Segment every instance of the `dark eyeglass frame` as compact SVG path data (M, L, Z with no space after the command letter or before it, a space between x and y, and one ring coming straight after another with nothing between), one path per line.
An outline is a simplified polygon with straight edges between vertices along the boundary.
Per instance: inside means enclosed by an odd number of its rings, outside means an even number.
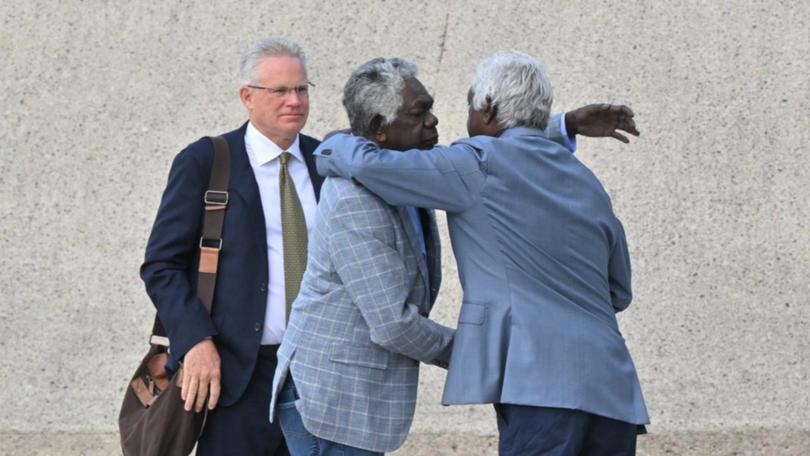
M248 84L247 87L255 89L258 89L267 91L269 95L281 98L288 96L293 90L300 97L307 97L308 93L309 87L316 87L311 81L306 81L306 84L294 87L267 87Z

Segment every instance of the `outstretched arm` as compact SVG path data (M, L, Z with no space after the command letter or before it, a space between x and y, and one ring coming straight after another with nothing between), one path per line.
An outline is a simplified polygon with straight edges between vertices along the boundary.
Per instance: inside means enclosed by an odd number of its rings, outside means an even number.
M316 151L318 172L324 176L338 176L354 179L392 205L441 209L450 212L461 212L472 204L478 196L484 179L480 153L471 144L457 143L449 147L437 146L429 150L412 150L404 152L381 149L373 142L361 137L338 133L323 142Z
M444 210L450 212L460 212L471 206L477 199L484 182L486 166L484 152L476 148L475 138L459 141L450 146L437 146L429 150L412 150L404 152L382 149L367 139L343 133L336 133L324 141L315 152L318 172L325 177L336 176L355 179L390 204L398 206L406 205ZM553 115L546 130L546 137L559 143L573 152L577 143L570 139L577 134L595 137L613 137L626 142L626 138L616 130L622 130L634 135L638 135L631 110L624 106L602 105L589 105L565 114Z

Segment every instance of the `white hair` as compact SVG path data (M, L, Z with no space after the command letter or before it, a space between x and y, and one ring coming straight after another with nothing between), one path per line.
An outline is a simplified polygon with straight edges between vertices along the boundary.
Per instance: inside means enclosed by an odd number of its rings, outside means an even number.
M255 74L258 66L265 57L284 56L294 57L300 60L305 69L306 67L306 56L298 43L291 39L282 37L270 37L257 40L249 45L244 52L240 61L239 75L241 84L248 84L255 83Z
M472 106L475 110L483 109L488 102L497 107L496 120L499 126L504 129L519 126L524 126L545 129L553 100L553 92L550 82L541 62L525 53L512 50L498 52L484 59L479 63L471 87L473 95Z
M392 123L396 118L397 112L401 107L403 100L401 93L407 79L416 78L417 68L414 64L403 59L395 58L388 59L382 58L375 58L359 66L351 75L344 87L343 103L349 118L352 133L359 136L368 136L372 133L370 129L370 123L375 116L382 116L384 125Z

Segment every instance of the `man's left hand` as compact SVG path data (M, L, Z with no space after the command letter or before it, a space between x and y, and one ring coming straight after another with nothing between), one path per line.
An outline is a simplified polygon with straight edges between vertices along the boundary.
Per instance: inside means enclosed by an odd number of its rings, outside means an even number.
M566 113L565 121L567 130L570 136L579 135L591 137L612 137L624 143L629 143L629 139L618 131L620 130L635 136L640 136L633 119L634 113L629 107L622 105L598 104L591 104Z

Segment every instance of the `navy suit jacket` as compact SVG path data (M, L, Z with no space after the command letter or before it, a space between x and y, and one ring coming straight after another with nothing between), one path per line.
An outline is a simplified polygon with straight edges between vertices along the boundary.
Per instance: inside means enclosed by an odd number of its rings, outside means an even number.
M248 158L244 140L247 122L242 127L223 135L229 144L231 162L228 205L223 228L223 243L219 261L217 280L211 315L207 314L201 301L196 294L199 248L204 208L203 198L208 185L213 158L213 143L205 137L189 145L175 157L146 249L145 260L141 268L141 276L169 337L172 352L167 368L174 370L187 351L206 337L212 337L221 357L222 390L220 404L224 407L236 402L243 393L253 373L260 344L265 316L268 285L268 266L265 221L258 186ZM308 168L315 194L318 199L323 180L316 171L312 153L320 143L313 138L300 134L300 146Z

